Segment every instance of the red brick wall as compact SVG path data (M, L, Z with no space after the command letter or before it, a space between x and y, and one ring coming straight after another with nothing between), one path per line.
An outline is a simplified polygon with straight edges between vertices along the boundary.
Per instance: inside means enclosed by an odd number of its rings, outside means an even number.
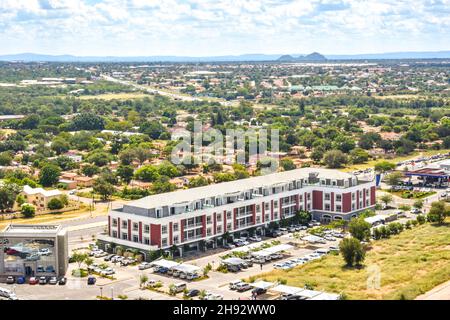
M375 205L376 201L376 187L374 186L372 186L370 190L371 196L370 204L373 205Z
M324 192L320 191L313 190L312 195L313 204L312 202L312 208L316 210L323 210L323 193Z
M128 219L128 240L131 241L131 221L132 220Z
M139 242L142 243L142 222L139 222Z
M330 196L331 198L330 207L331 211L332 211L336 210L334 208L334 199L335 195L334 197L334 192L331 192Z
M155 245L159 247L161 247L161 225L151 224L150 227L150 241L151 245Z
M181 239L181 243L184 242L184 226L186 219L181 219L180 224L180 229Z
M203 215L202 218L202 236L205 237L206 237L206 215Z
M217 229L217 219L215 211L213 214L213 233L215 236Z
M173 243L173 222L169 222L169 245L172 245Z
M342 194L342 212L346 213L351 211L351 193L346 193Z

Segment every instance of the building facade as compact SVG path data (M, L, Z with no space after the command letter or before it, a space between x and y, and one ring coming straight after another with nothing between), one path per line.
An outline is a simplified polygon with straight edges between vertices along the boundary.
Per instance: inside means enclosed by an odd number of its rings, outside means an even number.
M151 196L126 204L122 208L111 210L108 217L108 234L98 238L106 244L137 249L144 253L151 250L166 249L176 245L181 254L186 251L196 250L205 245L214 247L221 242L224 234L238 235L252 229L260 234L264 234L265 227L274 222L293 217L298 210L310 211L314 219L324 222L343 219L349 220L360 212L375 207L375 181L359 181L355 175L334 170L313 168L304 168L295 170L212 185Z
M27 277L36 276L64 276L68 266L68 244L67 233L61 226L55 225L8 225L0 234L0 278L4 278L8 276L23 276Z

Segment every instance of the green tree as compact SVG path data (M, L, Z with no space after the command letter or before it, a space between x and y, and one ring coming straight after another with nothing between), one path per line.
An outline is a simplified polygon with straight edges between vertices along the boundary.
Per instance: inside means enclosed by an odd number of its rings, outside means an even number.
M9 182L5 182L2 184L0 184L0 209L3 213L6 210L12 209L17 198L22 189L18 184Z
M152 165L145 165L138 169L135 173L135 177L140 180L147 182L153 182L159 179L160 175L156 166Z
M393 172L387 175L386 174L385 180L386 178L386 183L392 186L394 186L398 185L402 178L403 178L403 174L401 172L395 171L397 172Z
M359 240L355 238L345 238L340 242L339 249L341 254L348 267L356 266L360 265L364 261L365 255L365 250Z
M35 216L36 208L31 204L26 203L22 205L21 210L22 215L26 218L31 218Z
M140 288L144 287L144 286L148 281L149 279L147 275L145 274L141 274L140 277Z
M70 149L70 143L66 140L62 138L56 138L52 141L51 148L54 151L59 155L66 152Z
M11 152L7 151L0 153L0 166L9 166L11 163L13 159Z
M61 171L59 167L55 165L51 164L48 164L43 166L39 174L39 182L42 186L47 187L48 187L52 186L58 182Z
M92 113L82 113L80 114L75 116L72 120L70 124L70 129L74 131L87 130L103 130L105 126L105 122L103 118L100 116L96 114Z
M374 167L374 170L379 173L383 173L387 172L396 168L396 164L386 161L381 161L377 163L376 163Z
M354 164L359 164L367 162L369 158L369 153L363 149L361 148L356 148L350 151L350 161Z
M436 223L441 224L444 222L446 217L450 216L450 207L443 201L436 201L431 204L431 207L427 216L428 220L428 221Z
M117 169L117 176L119 176L123 182L127 183L127 184L132 180L134 173L134 169L132 166L128 165L120 165Z
M370 236L370 231L371 227L370 223L367 222L361 217L357 218L355 218L350 221L349 226L349 231L352 236L357 239L361 241L363 241L367 240Z
M312 218L312 216L310 212L304 211L298 211L295 216L294 219L295 221L296 219L296 223L302 224L304 225L310 222Z
M82 174L86 176L91 177L100 172L100 168L97 166L93 164L85 164L80 170Z
M88 258L88 255L86 253L74 252L71 258L73 259L71 260L78 264L78 270L82 269L81 268L81 264Z
M385 194L383 195L379 198L381 202L382 202L385 204L386 208L390 202L391 203L393 200L393 199L392 195L388 194Z
M282 167L284 171L287 171L296 169L296 167L294 163L291 159L282 159L280 162L280 166Z
M325 153L322 160L327 167L330 168L340 168L345 165L348 161L347 157L342 151L338 150L330 150Z
M110 199L110 197L114 194L115 190L115 189L114 185L113 185L107 181L101 178L100 178L95 181L95 182L93 186L93 191L96 193L100 194L101 198L105 201Z
M50 200L47 205L49 210L55 210L62 209L64 206L63 202L58 198L54 198Z
M421 199L419 199L415 201L413 205L413 207L417 208L418 209L422 209L424 205L424 201Z
M203 186L205 186L209 184L209 182L206 178L202 176L197 176L199 177L195 177L189 180L188 186L189 188L193 188Z

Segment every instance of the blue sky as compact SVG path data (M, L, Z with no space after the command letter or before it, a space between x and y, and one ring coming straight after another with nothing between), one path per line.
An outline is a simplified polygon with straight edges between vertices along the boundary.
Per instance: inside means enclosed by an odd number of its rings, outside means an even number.
M450 50L450 0L363 0L160 0L0 0L0 54L31 52L53 54L135 56L150 55L204 56L255 53L279 54L288 53L308 53L316 51L326 54L374 53L400 51L429 51Z

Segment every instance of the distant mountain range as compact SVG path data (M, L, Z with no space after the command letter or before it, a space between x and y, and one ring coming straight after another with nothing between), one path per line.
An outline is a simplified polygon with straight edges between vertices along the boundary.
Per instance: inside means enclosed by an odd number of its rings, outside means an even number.
M26 53L6 55L0 55L0 61L14 61L37 62L210 62L269 61L292 62L338 60L371 60L394 59L450 59L450 51L439 51L437 52L398 52L371 54L333 55L325 55L315 52L307 55L297 54L288 55L274 54L254 54L232 55L201 57L177 56L140 56L130 57L108 56L84 56L62 55L47 55L31 53Z
M325 61L328 59L327 58L319 53L315 52L307 55L301 55L297 57L293 57L292 55L284 55L278 58L277 61L284 62L292 62L311 61Z

